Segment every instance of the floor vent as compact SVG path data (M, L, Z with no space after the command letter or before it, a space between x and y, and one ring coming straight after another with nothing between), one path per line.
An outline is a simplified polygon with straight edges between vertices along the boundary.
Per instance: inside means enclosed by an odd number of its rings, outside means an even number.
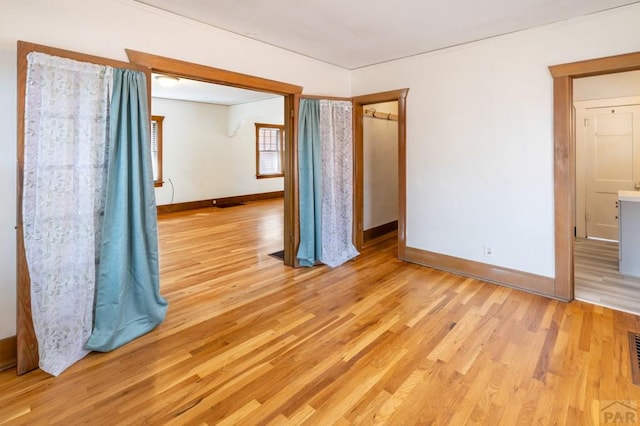
M640 385L640 334L630 332L628 333L629 339L630 364L631 366L632 380L635 385Z
M268 255L271 256L282 261L284 261L284 250L280 250L282 251L278 251L270 254Z
M213 207L222 208L236 207L239 206L246 205L247 203L243 201L239 201L241 202L225 202L215 203Z

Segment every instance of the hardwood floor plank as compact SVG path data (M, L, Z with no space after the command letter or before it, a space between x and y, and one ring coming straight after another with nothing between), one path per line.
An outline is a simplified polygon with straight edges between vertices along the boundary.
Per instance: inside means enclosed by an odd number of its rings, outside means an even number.
M159 217L161 259L161 292L170 302L166 321L150 333L110 353L92 353L55 379L38 370L19 377L12 371L0 372L0 424L220 424L452 424L588 424L598 421L601 400L640 400L640 388L631 383L626 331L640 331L640 317L578 301L569 304L396 260L396 234L387 234L366 243L359 257L339 267L289 268L268 254L282 249L282 201L263 201L236 207L164 214ZM587 275L615 258L592 249L588 254L596 264L585 269Z

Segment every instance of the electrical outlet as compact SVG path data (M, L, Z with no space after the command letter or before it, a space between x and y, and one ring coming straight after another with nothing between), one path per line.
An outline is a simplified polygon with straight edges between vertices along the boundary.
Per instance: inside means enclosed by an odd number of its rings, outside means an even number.
M494 249L492 245L486 244L485 243L484 250L484 256L487 257L493 257L494 255Z

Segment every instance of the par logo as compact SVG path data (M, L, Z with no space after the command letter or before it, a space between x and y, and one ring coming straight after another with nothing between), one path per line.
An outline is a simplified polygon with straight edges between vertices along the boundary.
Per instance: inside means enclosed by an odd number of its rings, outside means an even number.
M638 405L637 401L612 400L608 401L602 400L604 401L600 401L600 424L615 424L620 425L627 424L631 425L638 424L639 417L638 416Z

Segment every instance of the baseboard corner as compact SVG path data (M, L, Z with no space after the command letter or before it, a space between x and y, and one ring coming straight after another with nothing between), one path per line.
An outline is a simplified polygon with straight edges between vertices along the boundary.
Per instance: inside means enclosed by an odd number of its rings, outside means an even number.
M16 367L17 355L17 341L16 336L11 336L6 338L0 339L0 371L7 370Z
M469 260L427 251L407 246L402 260L472 278L525 291L558 300L563 300L555 295L555 282L553 278Z

